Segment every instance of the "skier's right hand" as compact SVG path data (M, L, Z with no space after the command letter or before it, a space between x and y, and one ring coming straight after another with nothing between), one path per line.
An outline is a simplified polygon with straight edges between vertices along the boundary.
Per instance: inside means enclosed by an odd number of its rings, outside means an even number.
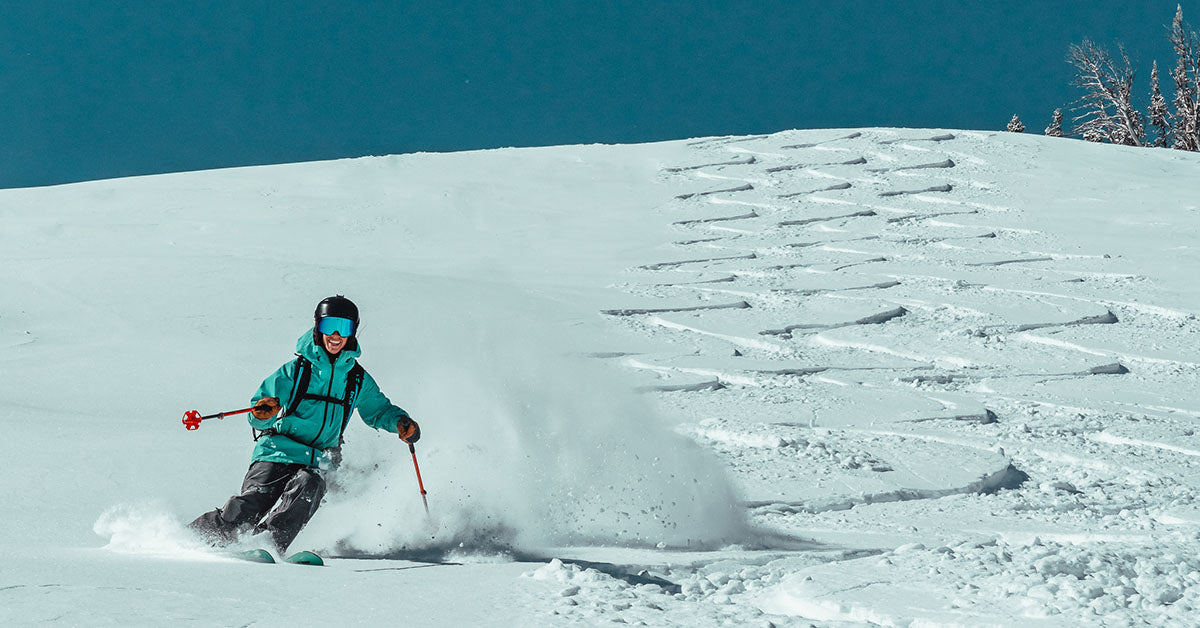
M255 402L251 412L256 419L263 420L271 419L279 412L280 408L279 399L272 397L265 397Z

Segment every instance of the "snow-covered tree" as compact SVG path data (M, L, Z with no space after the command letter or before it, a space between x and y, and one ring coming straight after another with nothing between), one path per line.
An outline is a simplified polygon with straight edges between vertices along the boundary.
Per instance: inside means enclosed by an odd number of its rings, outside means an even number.
M1124 48L1120 48L1121 65L1117 65L1108 52L1087 39L1080 44L1072 44L1070 50L1070 61L1077 69L1075 84L1086 92L1076 103L1074 109L1079 114L1073 119L1076 123L1075 132L1083 136L1100 137L1112 143L1133 146L1144 146L1145 136L1141 115L1132 105L1132 91L1135 74Z
M1007 131L1012 132L1021 133L1025 131L1025 126L1020 120L1017 114L1014 114L1007 126Z
M1052 123L1045 128L1045 135L1053 137L1064 137L1065 135L1062 129L1063 118L1062 109L1055 109L1053 115Z
M1149 110L1149 124L1156 129L1155 138L1152 146L1159 147L1166 147L1169 143L1170 130L1168 120L1169 114L1166 102L1161 92L1156 59L1152 65L1151 80L1151 100Z
M1200 96L1197 91L1200 83L1200 56L1200 45L1197 41L1197 34L1184 26L1182 14L1182 6L1178 5L1169 38L1175 51L1177 62L1171 74L1175 84L1174 111L1172 123L1173 148L1191 151L1200 151L1200 132L1198 104Z

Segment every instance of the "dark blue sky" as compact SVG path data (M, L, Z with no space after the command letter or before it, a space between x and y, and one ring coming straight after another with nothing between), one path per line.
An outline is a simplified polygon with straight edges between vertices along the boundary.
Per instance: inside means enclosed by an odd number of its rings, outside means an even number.
M1039 133L1054 110L1077 97L1065 59L1069 45L1088 37L1111 48L1123 41L1140 72L1139 92L1147 92L1151 59L1167 69L1175 63L1165 36L1177 2L1144 1L979 2L962 0L839 0L780 2L325 2L139 1L112 2L0 0L0 188L140 174L378 154L596 142L639 142L721 134L769 132L793 128L893 126L1001 129L1014 112ZM1200 29L1200 0L1183 1L1185 18Z

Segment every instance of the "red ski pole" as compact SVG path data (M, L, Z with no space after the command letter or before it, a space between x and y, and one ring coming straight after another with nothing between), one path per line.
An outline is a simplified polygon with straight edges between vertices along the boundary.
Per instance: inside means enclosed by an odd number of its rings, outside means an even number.
M409 448L412 458L420 492L422 497L427 516L429 515L428 502L427 503L426 491L423 486L420 471L415 452L415 447L413 443L408 443Z
M222 412L204 416L201 416L199 412L194 410L185 412L183 416L182 423L188 431L199 429L201 421L212 419L222 419L227 416L245 413L258 409L268 410L271 406L261 405L232 411Z

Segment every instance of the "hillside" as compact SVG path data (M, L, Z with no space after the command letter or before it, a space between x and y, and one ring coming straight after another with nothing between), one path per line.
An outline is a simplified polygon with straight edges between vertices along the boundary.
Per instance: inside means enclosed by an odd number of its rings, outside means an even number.
M0 423L9 435L0 612L2 623L271 625L333 621L354 625L550 625L617 620L648 625L843 622L889 625L1049 625L1134 622L1186 626L1200 602L1200 438L1193 433L1200 410L1198 251L1200 157L1182 152L1132 149L1018 134L909 129L799 131L626 146L580 146L398 156L188 173L0 192L3 374ZM179 526L235 492L252 448L248 427L237 417L184 432L179 415L241 408L262 378L289 358L317 300L336 292L351 296L363 311L363 361L388 396L422 422L419 454L432 517L426 520L406 447L352 422L336 490L295 543L331 557L325 570L239 563L207 552Z

